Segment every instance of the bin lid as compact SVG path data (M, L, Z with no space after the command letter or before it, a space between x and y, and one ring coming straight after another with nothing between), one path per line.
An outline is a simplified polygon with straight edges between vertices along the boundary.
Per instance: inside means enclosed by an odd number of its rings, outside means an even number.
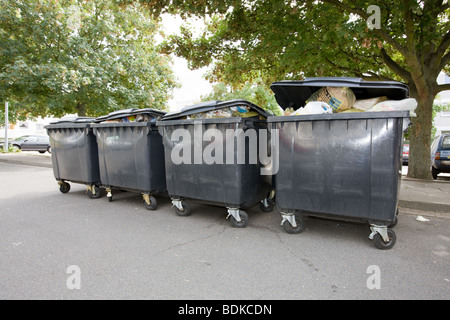
M121 118L139 115L139 114L143 115L144 114L152 116L154 118L158 118L166 114L166 112L160 110L149 108L138 109L136 108L127 108L129 109L125 109L114 111L104 116L99 117L94 121L97 123L109 120L119 119Z
M89 117L71 116L65 116L60 119L54 122L49 123L51 124L68 123L90 123L94 121L96 119L93 117Z
M270 114L260 107L246 100L240 99L235 100L222 101L218 100L203 102L194 105L188 106L183 107L180 111L169 113L162 117L161 121L168 120L178 119L189 115L206 112L220 109L228 107L239 106L249 106L252 110L265 117L271 116Z
M279 105L284 109L290 108L297 109L304 106L307 99L316 91L323 87L348 87L354 92L356 99L368 99L382 96L386 96L391 100L401 100L409 97L409 87L404 83L393 81L366 81L360 78L330 77L321 77L319 78L307 78L303 81L279 81L271 84L271 88Z

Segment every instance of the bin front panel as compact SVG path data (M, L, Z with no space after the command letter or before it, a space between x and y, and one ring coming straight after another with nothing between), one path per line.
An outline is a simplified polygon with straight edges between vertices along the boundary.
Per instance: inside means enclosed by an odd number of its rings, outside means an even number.
M82 127L68 124L68 127L60 126L47 129L52 149L52 164L54 175L57 180L66 180L80 183L93 184L100 183L100 179L97 148L96 138L93 134L91 129L86 126Z
M261 176L261 165L257 156L250 153L250 143L258 144L259 138L258 124L252 134L248 133L243 150L238 149L237 137L233 134L238 130L245 132L243 123L223 120L216 123L200 121L195 124L180 120L179 124L164 125L159 124L165 149L167 189L171 197L189 198L214 203L243 208L253 205L258 201L264 199L271 188L267 181L267 176ZM178 129L183 129L187 137L186 142L176 134ZM203 134L208 131L214 138ZM242 154L243 162L237 162Z
M107 125L99 124L93 125L98 144L100 172L101 180L103 185L111 187L117 187L125 189L147 193L152 192L159 193L165 191L164 151L160 135L155 130L151 130L147 123L112 123Z
M375 220L393 220L397 205L401 166L402 118L369 118L365 119L350 119L274 122L271 127L279 130L280 140L279 169L275 179L276 183L277 203L282 210L300 210L339 216Z

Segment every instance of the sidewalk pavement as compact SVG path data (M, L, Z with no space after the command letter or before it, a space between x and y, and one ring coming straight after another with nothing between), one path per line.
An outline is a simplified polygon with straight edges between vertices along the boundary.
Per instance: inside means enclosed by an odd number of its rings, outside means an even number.
M403 168L401 185L398 208L401 213L421 215L443 217L450 218L450 174L439 175L437 180L426 181L413 179L406 177L406 167ZM41 154L34 152L21 152L17 153L0 153L0 166L2 162L43 167L52 168L51 155L47 153Z
M35 166L52 168L51 154L47 153L41 154L37 152L30 152L26 151L28 152L24 152L4 153L0 152L0 162L6 162L15 164L19 164Z

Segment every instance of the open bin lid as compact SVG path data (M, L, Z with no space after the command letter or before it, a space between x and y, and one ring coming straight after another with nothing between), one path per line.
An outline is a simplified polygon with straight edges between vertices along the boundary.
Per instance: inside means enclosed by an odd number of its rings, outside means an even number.
M271 90L274 92L276 100L282 109L292 108L295 110L304 106L307 99L318 90L323 87L348 87L354 92L356 99L368 99L382 96L386 96L391 100L401 100L409 97L409 89L407 85L396 81L365 81L360 78L330 77L322 78L307 78L303 81L279 81L271 84Z
M157 118L161 117L167 113L163 111L150 108L139 109L135 108L128 108L130 109L125 109L114 111L104 116L99 117L94 121L97 123L110 120L113 120L126 118L139 115L150 115L156 121Z
M265 110L258 106L246 100L240 99L235 99L237 100L221 101L217 100L213 101L202 102L194 105L184 107L180 111L166 114L161 120L171 120L183 118L183 117L195 114L217 110L228 107L243 106L251 107L252 111L256 111L260 115L266 117L271 116Z

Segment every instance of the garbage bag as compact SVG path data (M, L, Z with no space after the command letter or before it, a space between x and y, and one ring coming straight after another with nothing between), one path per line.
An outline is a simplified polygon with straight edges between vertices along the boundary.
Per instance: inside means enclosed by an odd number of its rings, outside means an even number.
M367 110L377 104L384 101L388 100L388 97L386 96L382 96L373 98L365 99L357 99L352 107L359 110Z
M318 101L311 101L313 102L308 102L305 106L294 111L295 110L289 110L284 114L287 115L299 115L320 114L332 114L333 112L331 106L324 102Z
M410 116L416 116L415 112L414 112L418 104L415 98L407 98L407 99L399 100L389 100L381 102L375 105L367 110L368 112L379 111L410 111Z

